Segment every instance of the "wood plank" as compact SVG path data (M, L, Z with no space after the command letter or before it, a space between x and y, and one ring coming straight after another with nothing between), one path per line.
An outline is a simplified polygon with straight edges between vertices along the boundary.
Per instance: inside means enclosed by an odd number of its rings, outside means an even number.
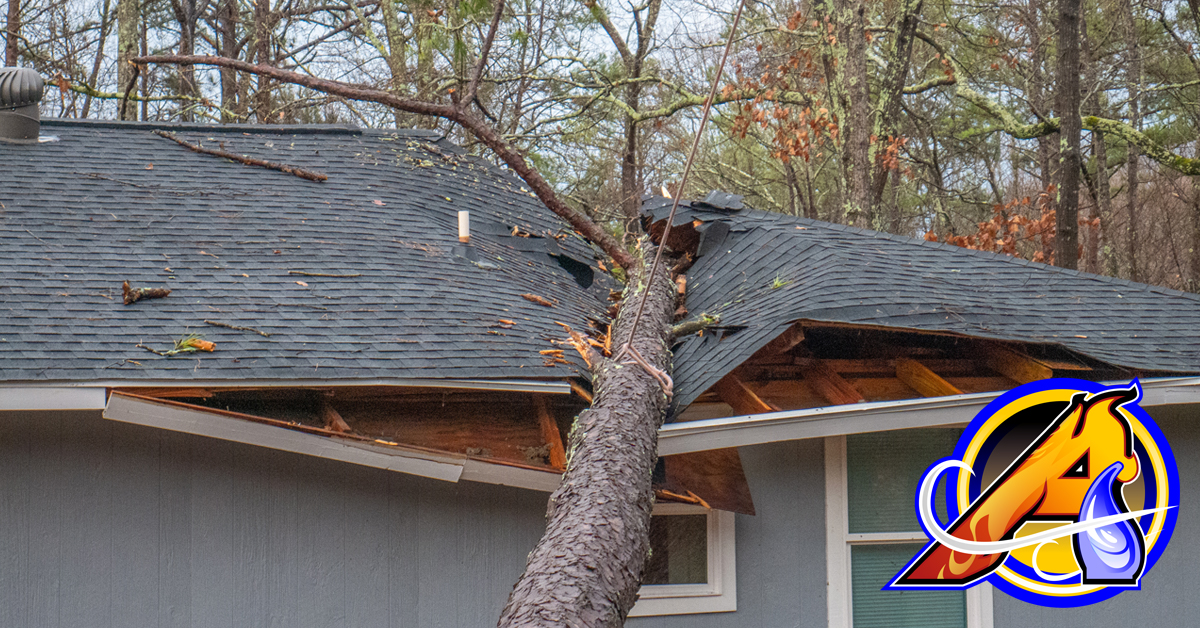
M746 386L735 373L730 373L714 385L712 389L720 399L732 407L736 413L747 415L777 411L778 408L764 401Z
M574 380L570 380L569 383L571 390L590 405L593 401L593 395L580 383Z
M966 393L973 393L990 392L1007 390L1013 387L1012 380L1001 376L988 376L986 377L952 377L946 378L950 383Z
M951 384L920 362L906 358L896 359L895 370L897 378L920 394L925 397L938 397L962 394L961 390Z
M664 457L666 476L666 489L673 492L686 494L690 492L714 509L752 515L756 513L737 447L669 456Z
M873 377L859 378L847 377L846 380L861 397L868 402L875 402L914 399L922 397L919 393L892 375L888 377Z
M803 341L805 337L801 326L797 324L790 327L779 336L772 340L761 348L755 355L758 356L768 356L787 352L791 350Z
M997 345L988 345L985 350L984 362L987 367L1017 382L1022 384L1049 378L1053 376L1053 370L1044 364L1024 355Z
M815 366L801 368L804 377L816 391L830 403L834 405L861 403L865 401L864 397L848 382L832 369Z
M566 466L566 460L565 449L560 431L555 418L550 409L547 399L542 395L534 395L534 402L537 412L540 427L544 441L549 447L549 465L556 469L565 470Z

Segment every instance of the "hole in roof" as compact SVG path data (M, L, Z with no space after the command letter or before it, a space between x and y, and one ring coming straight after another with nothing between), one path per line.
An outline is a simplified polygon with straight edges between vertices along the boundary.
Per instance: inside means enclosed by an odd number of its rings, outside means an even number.
M557 261L559 265L571 275L579 286L584 289L590 288L594 281L594 272L592 268L584 263L569 257L562 255L549 255Z

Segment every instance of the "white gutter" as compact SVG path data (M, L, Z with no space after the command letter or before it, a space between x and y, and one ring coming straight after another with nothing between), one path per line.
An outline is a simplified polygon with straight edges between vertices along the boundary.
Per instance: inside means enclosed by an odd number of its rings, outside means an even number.
M81 410L102 410L105 406L107 390L104 388L42 387L0 387L0 411L27 411L50 410L62 411Z
M659 455L670 455L757 444L849 434L935 426L961 425L968 422L991 401L1007 391L958 395L928 399L916 399L823 407L668 424L659 431ZM1194 377L1142 379L1143 397L1141 406L1200 403L1200 378Z
M464 480L518 487L547 492L556 489L560 477L558 473L491 463L456 454L433 452L356 440L323 436L228 415L220 412L184 406L175 402L147 399L114 394L104 408L103 417L107 419L291 452L452 482Z
M215 388L229 389L250 388L318 388L341 387L421 387L466 389L559 394L572 394L569 383L561 381L406 378L378 378L367 380L295 379L183 380L109 380L80 382L76 381L50 381L0 382L0 391L8 389L31 390L52 390L104 388Z

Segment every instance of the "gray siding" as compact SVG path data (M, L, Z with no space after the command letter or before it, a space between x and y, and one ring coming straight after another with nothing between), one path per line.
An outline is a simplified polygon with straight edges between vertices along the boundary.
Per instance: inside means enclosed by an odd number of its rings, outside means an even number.
M823 628L827 626L826 593L824 481L823 440L814 439L740 448L740 453L755 504L756 516L737 515L736 530L738 608L737 612L632 619L626 624L631 628L716 628L720 627L763 628Z
M1028 626L1053 626L1057 628L1082 628L1144 626L1194 626L1200 623L1200 502L1195 496L1196 487L1200 485L1200 406L1164 406L1149 410L1163 431L1175 454L1180 474L1181 495L1178 522L1171 543L1154 569L1142 579L1142 590L1124 592L1102 603L1076 609L1050 609L1029 604L997 591L994 598L995 628L1024 628Z
M544 525L545 493L470 483L455 484L103 420L93 413L0 414L0 627L282 627L492 626Z

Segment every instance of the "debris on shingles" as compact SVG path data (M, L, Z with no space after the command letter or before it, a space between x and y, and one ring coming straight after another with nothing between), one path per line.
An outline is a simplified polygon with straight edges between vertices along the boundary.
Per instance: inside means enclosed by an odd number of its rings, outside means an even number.
M548 307L555 307L557 304L549 299L528 293L519 295L523 298L534 303Z
M600 359L600 355L592 346L603 349L604 345L572 329L569 325L555 321L566 330L569 336L569 340L561 341L551 341L554 343L568 345L575 349L581 356L588 367L592 368ZM563 350L545 350L538 353L547 356L553 356L553 358L547 358L546 366L552 366L555 362L570 363L562 358Z
M289 270L288 275L294 275L314 277L339 278L353 278L363 276L359 273L338 274L326 273L319 273L293 270Z
M152 288L144 287L135 289L130 287L129 281L123 281L124 305L130 305L140 300L145 299L163 298L169 295L171 290L163 288Z
M516 325L515 321L510 320L506 319L498 319L499 326L506 329L511 329Z
M155 134L175 142L195 152L220 157L248 165L252 165L276 170L308 180L318 182L326 181L328 177L324 174L306 170L298 167L240 155L222 150L206 148L180 139L173 134L156 129Z
M466 455L470 456L489 457L487 458L493 457L493 453L491 449L487 448L467 447L465 450ZM548 449L547 451L547 458L548 456Z
M527 462L537 464L549 464L551 447L548 443L538 447L520 447L519 449Z
M270 337L270 333L265 332L254 328L234 325L217 321L208 320L204 320L204 323L211 325L235 330L252 332L265 337Z
M176 341L174 347L167 351L160 351L140 343L135 346L164 357L170 357L182 353L190 353L199 351L210 352L214 352L216 344L214 342L203 340L199 334L189 334Z

